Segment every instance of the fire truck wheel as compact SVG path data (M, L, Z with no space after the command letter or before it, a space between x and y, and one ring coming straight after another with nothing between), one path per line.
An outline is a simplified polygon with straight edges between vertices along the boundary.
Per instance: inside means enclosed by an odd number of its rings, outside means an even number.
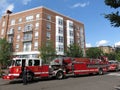
M99 69L99 73L98 71L99 75L103 75L104 73L102 69Z
M58 71L56 75L56 78L60 80L64 78L64 75L62 71Z
M115 71L117 71L115 72L119 71L118 67L116 67Z
M33 74L31 73L27 73L27 81L29 82L33 80Z

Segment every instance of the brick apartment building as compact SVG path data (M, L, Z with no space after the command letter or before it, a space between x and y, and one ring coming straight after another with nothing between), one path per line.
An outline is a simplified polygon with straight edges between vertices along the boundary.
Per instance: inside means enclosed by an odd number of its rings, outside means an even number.
M41 6L42 7L39 7L23 11L15 13L12 13L12 12L8 10L5 15L3 15L0 21L0 38L6 38L10 44L11 42L13 46L13 55L23 57L36 57L40 54L38 50L38 48L42 46L43 45L47 45L47 41L51 41L52 42L57 53L57 55L64 55L64 52L70 44L75 43L79 44L83 51L85 55L85 37L84 28L84 24L78 21L61 14L55 11L49 9L45 7Z

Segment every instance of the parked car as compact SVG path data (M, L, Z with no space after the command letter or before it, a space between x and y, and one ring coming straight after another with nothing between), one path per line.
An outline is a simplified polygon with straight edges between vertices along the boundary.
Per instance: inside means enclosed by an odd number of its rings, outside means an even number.
M119 62L116 60L109 60L109 64L108 71L119 71L120 67Z

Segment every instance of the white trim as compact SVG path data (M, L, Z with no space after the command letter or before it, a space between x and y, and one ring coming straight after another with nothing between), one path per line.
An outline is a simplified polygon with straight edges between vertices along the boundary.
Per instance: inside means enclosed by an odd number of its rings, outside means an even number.
M40 54L40 52L38 51L33 51L29 52L13 52L13 55L23 55L36 54Z
M66 16L54 10L48 8L44 6L40 6L38 7L37 7L30 9L18 12L10 14L9 13L10 16L23 13L29 11L33 10L38 9L44 8L50 11L58 14L68 18L81 24L84 25L84 24L79 21L72 18L68 16ZM2 16L8 15L6 14Z
M33 74L48 74L50 72L36 72Z
M76 70L73 72L85 72L94 71L98 71L98 69L90 69L88 70Z
M8 74L8 76L19 76L19 74Z

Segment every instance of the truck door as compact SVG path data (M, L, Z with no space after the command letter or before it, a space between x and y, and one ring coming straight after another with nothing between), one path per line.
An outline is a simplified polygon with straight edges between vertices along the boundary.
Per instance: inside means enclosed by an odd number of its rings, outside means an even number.
M28 62L28 69L32 72L33 72L35 76L39 76L41 71L40 60L36 59L29 59Z

